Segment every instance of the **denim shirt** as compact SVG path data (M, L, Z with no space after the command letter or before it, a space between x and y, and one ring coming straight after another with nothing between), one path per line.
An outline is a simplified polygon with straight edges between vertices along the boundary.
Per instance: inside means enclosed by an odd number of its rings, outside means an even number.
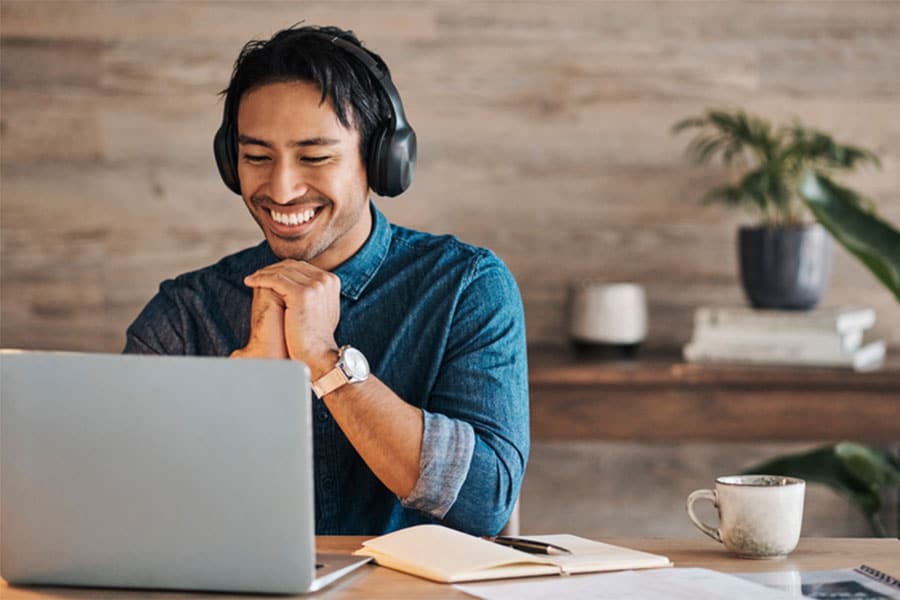
M339 345L350 344L364 352L373 373L405 401L423 410L424 430L419 479L409 497L399 498L387 489L360 458L319 398L313 397L316 522L316 534L380 534L416 524L436 522L477 535L494 534L506 523L517 499L529 451L528 391L524 315L519 291L509 270L491 251L464 244L453 236L436 236L392 225L372 204L373 230L361 250L333 271L341 280L340 321L334 336ZM244 277L279 260L266 242L226 257L216 264L165 282L127 331L126 353L226 356L249 341L252 290L243 284Z

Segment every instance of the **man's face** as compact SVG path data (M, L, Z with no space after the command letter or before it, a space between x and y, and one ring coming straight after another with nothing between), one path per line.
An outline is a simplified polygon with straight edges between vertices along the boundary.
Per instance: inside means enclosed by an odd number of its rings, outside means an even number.
M238 112L238 167L242 196L251 214L260 226L275 256L307 261L322 269L331 270L352 256L365 243L372 226L368 203L368 188L365 168L360 157L358 131L343 127L338 120L330 98L320 104L321 92L315 84L304 82L270 83L246 92L240 102Z

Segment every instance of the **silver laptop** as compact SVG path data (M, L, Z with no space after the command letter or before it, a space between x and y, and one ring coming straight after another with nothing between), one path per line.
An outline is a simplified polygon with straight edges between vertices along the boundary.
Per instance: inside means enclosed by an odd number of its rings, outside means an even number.
M302 593L316 590L365 563L368 559L342 555L315 555L311 407L308 368L293 361L0 351L0 575L12 584L51 584L264 593Z

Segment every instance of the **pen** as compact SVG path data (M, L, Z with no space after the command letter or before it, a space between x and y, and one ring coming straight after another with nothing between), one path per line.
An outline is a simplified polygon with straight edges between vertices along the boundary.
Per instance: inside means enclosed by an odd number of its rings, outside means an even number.
M515 549L531 553L554 555L570 555L571 551L560 546L537 540L533 540L522 538L503 536L487 537L487 539L495 543L511 547Z

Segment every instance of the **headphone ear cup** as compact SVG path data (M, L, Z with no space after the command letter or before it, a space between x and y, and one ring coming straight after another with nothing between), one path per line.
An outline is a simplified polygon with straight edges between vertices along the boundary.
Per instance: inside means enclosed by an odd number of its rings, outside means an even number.
M385 137L387 133L387 127L381 127L373 133L369 147L367 169L367 174L369 187L379 196L387 196L385 182L385 165L387 161L385 154Z
M217 166L224 183L230 190L239 195L241 194L240 185L237 169L237 145L233 133L233 128L224 121L214 136L214 154Z
M417 140L414 130L405 126L394 132L389 142L391 159L389 169L388 186L392 191L391 196L399 195L408 189L412 182L415 172L417 156Z
M401 194L410 186L415 172L417 153L417 144L415 132L410 128L405 126L393 132L388 126L377 131L373 138L371 146L368 168L369 185L379 196L392 197Z

